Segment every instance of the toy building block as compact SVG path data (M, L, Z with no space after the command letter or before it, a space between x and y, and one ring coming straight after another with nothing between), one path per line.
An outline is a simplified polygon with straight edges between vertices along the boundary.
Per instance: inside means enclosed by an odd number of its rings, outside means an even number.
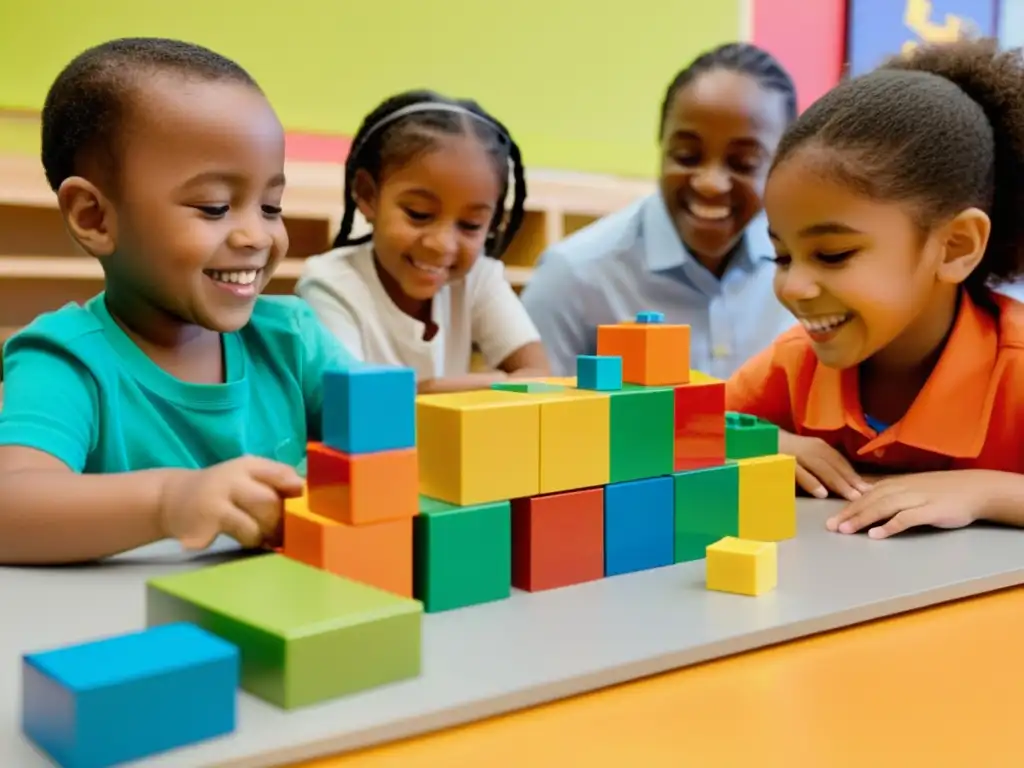
M322 443L346 454L359 454L416 447L416 426L414 405L416 394L416 374L411 368L367 365L346 370L333 370L325 373L323 391Z
M682 384L689 382L690 344L690 327L686 325L671 325L659 323L624 323L615 325L600 325L597 330L597 353L601 356L620 356L623 362L623 382L649 386L658 386Z
M679 471L724 464L726 455L725 384L721 380L703 383L691 383L674 387L674 424L675 428L674 471Z
M672 388L647 388L625 384L623 391L606 393L609 398L610 424L610 459L609 482L619 482L668 475L673 472L675 445L674 410L674 394Z
M249 693L284 709L294 709L419 675L421 667L421 603L317 569L279 554L262 555L150 580L147 587L147 623L152 626L185 620L195 623L239 647L241 656L241 687Z
M416 402L420 478L419 493L459 506L468 506L539 494L540 462L540 399L516 393L488 389L475 391L418 396Z
M779 449L779 429L774 424L751 415L731 412L726 412L726 457L730 459L743 459L777 454Z
M22 731L58 765L73 768L99 768L141 759L227 734L235 731L240 652L235 646L191 624L178 623L23 656L22 665Z
M717 466L681 472L673 476L674 485L675 537L674 558L676 563L704 559L707 546L724 537L739 535L739 468L734 462Z
M577 358L577 379L579 389L599 391L615 391L621 389L623 383L622 358L616 356L580 355Z
M669 565L674 562L674 490L672 477L658 477L628 482L610 484L604 488L605 576L611 576Z
M413 597L413 517L357 526L348 525L311 513L304 499L288 499L285 504L283 546L282 550L285 555L306 564L352 580L407 597Z
M777 544L773 542L750 541L732 537L726 537L706 548L706 589L751 596L759 596L774 589L777 585Z
M512 542L510 502L506 500L462 507L448 504L436 499L427 499L421 506L421 513L415 520L415 594L430 614L508 598L511 593L511 560Z
M350 525L360 525L414 517L417 513L419 481L418 452L415 448L389 450L362 454L348 454L318 443L310 443L307 452L307 482L310 510L321 516Z
M523 393L539 393L564 391L568 388L564 385L550 383L539 381L504 381L492 383L491 388L496 390Z
M637 313L635 318L636 322L641 324L652 323L663 323L665 319L664 314L660 312L650 311L643 311Z
M518 589L529 591L547 590L599 579L604 576L604 489L599 487L512 500L512 585Z
M739 482L739 536L745 539L763 541L779 541L795 537L797 528L795 475L796 463L793 456L777 455L738 460Z
M689 383L696 384L711 383L721 381L721 380L695 369L690 369L690 378Z
M539 493L544 494L602 485L609 483L611 456L611 413L609 396L601 393L584 390L568 390L562 393L535 396L540 409Z

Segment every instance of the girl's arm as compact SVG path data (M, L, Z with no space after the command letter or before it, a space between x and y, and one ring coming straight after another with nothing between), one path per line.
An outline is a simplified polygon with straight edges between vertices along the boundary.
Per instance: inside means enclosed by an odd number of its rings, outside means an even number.
M531 342L516 350L499 364L497 371L482 372L422 381L418 385L418 394L436 394L489 388L493 383L514 378L543 378L551 375L543 346L539 341Z

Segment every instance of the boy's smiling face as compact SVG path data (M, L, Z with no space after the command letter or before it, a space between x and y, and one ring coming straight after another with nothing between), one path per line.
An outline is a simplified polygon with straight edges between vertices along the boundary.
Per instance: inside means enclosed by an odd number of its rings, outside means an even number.
M256 300L288 248L288 236L280 213L284 184L284 131L264 95L245 83L187 78L168 73L147 80L146 88L129 95L122 133L117 140L118 164L109 186L114 214L110 232L112 253L103 254L109 293L133 304L132 313L169 319L176 324L195 325L219 332L232 332L246 325Z

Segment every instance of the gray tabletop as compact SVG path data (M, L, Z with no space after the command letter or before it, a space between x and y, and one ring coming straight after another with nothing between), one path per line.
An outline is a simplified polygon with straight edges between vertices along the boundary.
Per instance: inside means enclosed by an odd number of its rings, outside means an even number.
M757 598L706 591L703 561L621 576L545 593L514 593L510 600L424 617L423 674L418 678L289 714L240 693L239 728L232 736L171 752L144 763L153 766L272 766L313 758L430 731L718 657L944 601L1024 583L1024 530L982 526L956 531L912 533L884 541L828 533L822 524L836 502L800 501L798 537L779 544L779 582L776 591ZM20 736L20 654L142 628L144 620L144 582L151 576L217 562L230 554L187 561L162 544L95 568L0 569L0 767L27 768L49 764Z

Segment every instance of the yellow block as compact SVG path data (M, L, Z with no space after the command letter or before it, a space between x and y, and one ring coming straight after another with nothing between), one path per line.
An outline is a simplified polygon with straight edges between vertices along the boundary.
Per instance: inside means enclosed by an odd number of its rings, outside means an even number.
M790 455L775 455L736 460L739 468L739 536L744 539L763 541L779 541L796 536L796 510L795 459Z
M462 506L535 495L539 493L540 441L540 401L518 394L493 389L417 396L417 443L421 494Z
M724 381L693 369L690 369L690 384L719 383Z
M732 537L725 537L706 548L706 588L710 590L757 596L773 590L777 585L777 544L773 542L750 541Z
M610 399L607 394L580 390L568 390L564 392L527 394L520 396L537 399L540 403L540 493L548 493L571 490L608 484L610 476Z

